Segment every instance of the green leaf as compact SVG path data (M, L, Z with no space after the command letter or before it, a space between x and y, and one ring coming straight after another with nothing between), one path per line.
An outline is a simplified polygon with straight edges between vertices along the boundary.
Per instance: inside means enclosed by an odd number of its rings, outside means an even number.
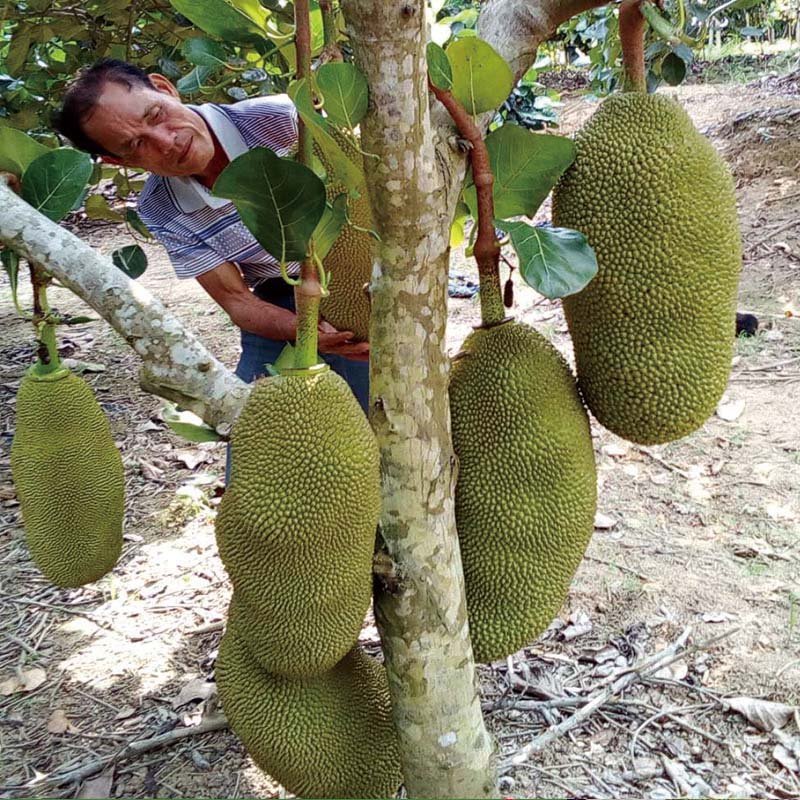
M758 38L762 38L766 32L766 29L764 28L749 26L745 26L738 29L741 35L747 37Z
M597 262L594 252L580 232L571 229L550 227L536 227L521 221L495 221L498 227L510 234L511 242L518 256L520 274L527 284L541 294L551 299L564 297L578 292L588 284L597 272Z
M331 166L335 177L345 184L351 196L357 196L364 190L365 178L361 168L351 161L330 133L331 129L328 121L315 111L308 84L306 79L291 82L288 88L288 93L304 123L309 127L314 139L322 150Z
M488 43L476 37L462 37L451 43L446 51L453 73L453 94L470 114L474 115L497 108L509 95L513 87L513 74L508 64Z
M224 48L218 43L204 37L195 37L185 40L182 49L185 58L191 63L197 66L216 68L226 65L227 61L227 56Z
M180 94L189 94L200 91L203 87L208 79L216 70L216 68L207 66L196 66L186 75L176 82L176 87Z
M343 193L336 197L331 205L326 205L324 212L313 234L316 255L321 259L325 258L338 237L347 220L347 195Z
M494 216L499 219L522 215L533 216L561 175L575 159L575 148L573 142L569 138L547 134L535 133L512 123L508 123L486 136L486 144L495 181L493 186ZM468 185L464 191L464 198L473 216L477 219L477 193L474 185Z
M325 110L329 120L333 125L353 130L366 114L368 105L368 85L365 77L355 65L343 62L331 62L320 67L316 74L316 84L323 96Z
M443 48L434 42L429 42L426 48L426 54L429 78L432 84L438 88L449 92L453 86L453 79L452 70L449 59Z
M213 194L233 201L244 223L266 251L283 264L304 259L308 251L309 241L324 212L325 206L325 186L313 171L289 158L280 158L269 148L259 146L238 157L225 168L214 185Z
M257 44L262 42L265 37L266 24L269 12L262 8L258 0L169 0L172 6L204 32L230 43L242 43Z
M282 350L274 364L267 364L268 373L272 376L279 375L282 369L290 369L294 367L295 346L288 342ZM321 360L318 355L318 362Z
M121 222L125 220L122 214L112 209L103 195L95 194L87 198L84 205L85 210L88 217L94 219L102 219L117 222Z
M12 36L4 61L4 67L8 74L15 76L19 75L27 59L28 53L33 42L33 31L29 28L23 28L19 25Z
M668 85L675 86L679 85L685 78L687 69L686 64L680 56L673 52L671 52L666 55L661 64L661 75Z
M19 310L17 293L19 269L19 257L17 253L9 249L4 249L0 251L0 262L2 262L3 267L8 276L9 280L13 304Z
M138 233L148 239L152 239L153 236L145 225L136 211L130 208L126 210L125 217L126 222Z
M147 257L142 248L138 245L128 245L115 250L112 254L112 260L115 265L130 278L134 280L140 277L145 271L147 267Z
M204 423L202 419L190 411L182 410L173 404L167 404L162 412L163 419L171 430L183 438L195 443L219 441L223 438L212 428Z
M20 130L5 126L0 126L0 171L11 172L20 178L28 166L35 158L48 152L48 148L44 146Z
M49 151L35 158L26 169L22 179L22 197L27 202L53 221L58 221L71 210L83 193L92 172L92 163L89 155L70 148L63 148Z

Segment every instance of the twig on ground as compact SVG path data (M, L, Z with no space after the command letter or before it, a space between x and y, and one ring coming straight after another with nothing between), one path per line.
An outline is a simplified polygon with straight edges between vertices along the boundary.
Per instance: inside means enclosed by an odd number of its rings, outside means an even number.
M707 649L721 640L735 633L740 628L733 628L696 645L685 647L691 630L688 626L673 644L639 663L626 668L603 679L596 688L607 686L587 698L587 703L573 715L536 737L513 756L504 760L499 767L500 775L506 774L514 768L526 762L529 757L542 750L554 741L582 724L596 711L634 683L695 652Z
M219 631L224 629L226 623L222 620L221 620L186 631L186 635L199 635Z
M587 560L602 564L611 567L618 569L623 572L630 574L646 582L651 581L650 577L643 574L622 564L593 556L586 555L583 557Z
M672 464L648 449L641 447L637 447L636 450L641 453L647 456L660 465L678 474L687 479L691 478L690 477L688 472Z
M148 739L134 740L113 754L93 761L78 768L67 772L57 772L49 774L26 784L26 788L45 783L57 786L78 782L102 770L111 764L137 756L153 750L167 746L187 737L225 729L229 726L227 720L220 712L203 720L195 726L175 729L166 733Z

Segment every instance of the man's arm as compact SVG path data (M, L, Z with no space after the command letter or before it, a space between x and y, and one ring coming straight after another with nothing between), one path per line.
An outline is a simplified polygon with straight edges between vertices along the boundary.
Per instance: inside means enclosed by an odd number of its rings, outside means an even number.
M197 280L204 289L228 314L235 325L244 330L274 340L294 341L296 334L296 313L261 300L249 290L238 268L231 262L225 262L217 267L199 276ZM350 359L366 360L369 356L369 343L349 343L354 333L347 331L339 332L323 321L319 327L318 352L341 355Z

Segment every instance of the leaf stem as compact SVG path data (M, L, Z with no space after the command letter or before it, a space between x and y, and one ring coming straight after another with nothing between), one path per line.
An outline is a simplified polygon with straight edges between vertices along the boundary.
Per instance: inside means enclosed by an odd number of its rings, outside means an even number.
M500 248L495 231L494 220L493 186L494 180L487 147L481 132L472 117L450 91L435 86L429 77L429 88L446 109L455 123L460 135L469 142L470 159L477 196L478 216L477 223L478 233L473 252L478 267L480 288L481 317L483 325L493 325L501 322L506 318L499 274Z

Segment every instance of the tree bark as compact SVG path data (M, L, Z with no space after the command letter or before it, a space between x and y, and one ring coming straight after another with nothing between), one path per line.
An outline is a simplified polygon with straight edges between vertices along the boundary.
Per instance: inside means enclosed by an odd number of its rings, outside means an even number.
M449 365L445 350L450 219L443 205L444 182L436 166L427 93L425 2L388 3L383 0L349 0L343 4L358 65L367 76L371 93L370 112L361 125L363 149L379 157L365 159L370 196L381 241L372 279L371 370L372 422L382 454L383 486L382 535L400 577L393 591L377 591L376 612L385 654L406 786L409 797L496 797L492 742L483 725L468 627L453 502L456 463L452 450L447 389Z
M141 379L145 390L176 402L195 413L223 434L227 434L247 398L251 387L240 380L220 362L212 356L192 333L141 285L130 279L112 263L111 259L103 256L64 228L46 218L19 197L0 178L0 242L44 269L83 300L111 325L143 359Z

